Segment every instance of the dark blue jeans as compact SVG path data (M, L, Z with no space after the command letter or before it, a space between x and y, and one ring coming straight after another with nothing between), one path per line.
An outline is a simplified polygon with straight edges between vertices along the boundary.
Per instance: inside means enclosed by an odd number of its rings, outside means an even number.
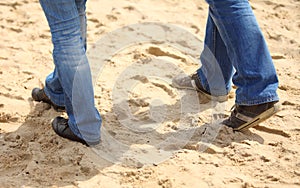
M237 86L236 95L236 104L243 105L254 105L279 100L276 91L278 87L278 78L268 49L264 38L251 8L249 4L248 0L207 0L209 7L209 12L206 31L205 42L205 46L200 58L202 65L197 72L205 89L213 94L217 96L226 95L230 92L232 82Z

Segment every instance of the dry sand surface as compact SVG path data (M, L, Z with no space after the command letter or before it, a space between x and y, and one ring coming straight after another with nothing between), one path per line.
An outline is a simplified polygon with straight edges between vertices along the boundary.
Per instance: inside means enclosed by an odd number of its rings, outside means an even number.
M0 64L0 187L110 187L230 187L300 187L300 97L300 0L274 0L270 1L254 0L250 1L269 46L280 80L279 94L281 99L282 109L277 115L246 132L234 132L228 128L221 126L217 118L230 114L230 108L234 103L234 91L230 95L230 99L227 103L199 105L197 96L191 91L178 90L170 86L171 79L179 73L191 74L199 65L191 59L198 58L197 46L189 54L159 42L137 43L118 50L115 45L127 38L112 38L111 47L116 49L109 59L103 59L104 63L95 86L96 105L103 117L102 143L96 148L90 148L61 138L54 133L51 127L51 119L62 114L55 111L45 104L31 101L31 88L44 85L45 76L53 70L51 38L46 20L37 0L21 0L17 1L1 0L0 5ZM119 28L138 23L153 22L176 25L200 39L204 38L207 9L206 1L192 0L89 0L87 5L89 49L100 39ZM168 41L179 39L187 44L191 41L179 37L186 36L178 34ZM140 37L143 32L131 28L126 31ZM103 47L108 48L107 42Z

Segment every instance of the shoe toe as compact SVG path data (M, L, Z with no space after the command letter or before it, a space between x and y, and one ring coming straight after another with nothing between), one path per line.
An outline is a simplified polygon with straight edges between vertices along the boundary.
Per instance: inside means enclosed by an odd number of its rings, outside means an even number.
M179 74L179 75L172 79L172 86L176 88L190 89L194 89L192 84L191 81L191 77L190 77L187 75L183 74Z
M68 124L68 119L66 119L61 117L57 117L53 120L52 125L52 127L55 132L55 133L64 138L74 141L79 142L86 145L88 144L81 138L80 138L73 133Z
M36 88L33 89L31 94L34 101L36 101L41 102L41 101L49 104L53 107L55 111L60 112L61 112L65 111L65 107L63 106L59 106L53 103L46 95L44 91L44 89Z
M61 117L57 117L53 120L52 125L52 127L55 132L60 136L64 137L63 134L65 130L68 126L67 122L68 120Z
M40 89L39 88L35 88L33 89L31 94L33 99L36 101L41 101L41 97L39 93L40 93Z

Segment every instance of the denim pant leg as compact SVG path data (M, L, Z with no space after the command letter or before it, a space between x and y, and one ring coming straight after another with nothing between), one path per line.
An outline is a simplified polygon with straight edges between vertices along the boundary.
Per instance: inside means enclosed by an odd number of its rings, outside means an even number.
M80 1L70 0L40 0L40 2L44 11L49 24L52 36L52 41L54 46L53 57L57 72L57 76L63 90L66 109L69 117L69 121L68 123L72 131L78 136L89 142L94 142L99 141L100 137L101 116L98 111L94 106L94 95L90 69L87 57L86 56L85 43L82 37L80 17L76 3L83 2L85 6L85 0Z
M45 81L45 85L44 89L45 93L52 102L57 105L61 106L65 106L65 102L63 89L60 82L58 75L58 72L56 68L55 67L54 71L47 76Z
M228 56L226 47L221 37L220 36L219 32L210 15L209 14L206 26L206 33L205 37L204 44L205 45L200 57L201 63L202 64L201 68L197 70L197 73L202 83L201 83L205 90L209 92L214 96L219 96L226 95L230 92L231 86L231 80L233 72L233 66Z
M47 76L45 82L45 86L44 90L46 95L50 98L51 101L57 105L61 106L65 106L65 103L63 90L59 80L57 69L55 67L54 71ZM85 50L86 50L86 39L87 33L86 35L87 30L86 15L85 9L86 11L86 0L76 0L75 2L76 4L80 19L80 23L81 37L83 41Z
M86 41L87 35L87 27L86 10L86 1L88 0L77 0L75 1L77 8L80 19L80 23L81 37L84 45L84 49L86 50L86 46L87 46L86 42L88 41Z
M278 87L278 79L270 54L263 36L252 10L248 0L207 0L209 7L209 13L218 30L221 37L226 47L228 56L236 71L233 77L233 82L238 88L236 92L236 104L243 105L251 105L260 104L273 101L277 101L278 97L276 91Z

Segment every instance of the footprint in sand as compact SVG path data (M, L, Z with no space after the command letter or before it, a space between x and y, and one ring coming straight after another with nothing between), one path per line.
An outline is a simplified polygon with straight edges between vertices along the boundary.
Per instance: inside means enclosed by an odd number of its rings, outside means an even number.
M19 118L17 117L13 117L13 115L3 112L0 112L0 123L16 122L17 122ZM3 103L2 105L4 106ZM1 107L1 103L0 105Z
M115 15L109 14L105 16L107 17L106 18L111 21L117 21L118 19Z

